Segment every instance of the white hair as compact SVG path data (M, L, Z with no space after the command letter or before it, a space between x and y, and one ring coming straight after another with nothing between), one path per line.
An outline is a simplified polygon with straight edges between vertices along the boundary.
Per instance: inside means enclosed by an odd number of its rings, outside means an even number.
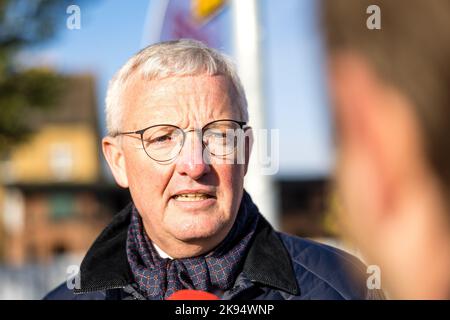
M121 130L124 106L120 103L123 92L128 80L134 72L139 72L146 80L153 80L179 76L212 75L222 75L227 77L230 81L236 92L238 106L241 111L242 121L248 121L248 117L247 102L244 90L233 63L229 57L195 40L182 39L180 40L164 42L148 46L140 51L128 60L114 76L109 83L106 98L106 116L107 130L109 135L115 135Z

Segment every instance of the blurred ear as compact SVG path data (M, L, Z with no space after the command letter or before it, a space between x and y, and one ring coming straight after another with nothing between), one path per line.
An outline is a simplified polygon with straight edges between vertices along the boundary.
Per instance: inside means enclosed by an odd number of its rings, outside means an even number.
M354 197L363 197L364 203L374 209L380 214L391 212L400 200L401 193L414 175L418 158L418 127L409 100L394 87L390 86L379 77L369 62L357 54L348 52L341 52L332 57L330 63L330 85L334 100L333 106L335 115L338 140L339 158L344 162L345 170L341 179L347 180L352 179Z
M245 129L245 163L244 176L247 172L251 154L252 153L253 145L254 141L253 130L250 126L246 131Z
M102 139L102 145L103 153L105 157L113 175L117 184L124 188L128 188L128 181L126 171L124 154L118 138L114 137L107 136Z

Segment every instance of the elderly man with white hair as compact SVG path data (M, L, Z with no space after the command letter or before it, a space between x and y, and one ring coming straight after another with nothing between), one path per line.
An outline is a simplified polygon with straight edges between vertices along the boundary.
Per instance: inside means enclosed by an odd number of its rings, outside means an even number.
M275 231L260 213L243 186L249 160L252 138L245 94L233 64L222 54L194 40L178 40L149 46L135 55L119 70L110 83L106 100L106 114L108 134L102 141L104 154L117 184L130 190L132 202L116 215L90 248L81 265L78 285L71 289L64 283L47 295L46 299L139 299L162 300L183 289L200 290L215 294L221 299L364 299L378 296L378 290L368 290L364 277L365 267L357 259L337 249Z

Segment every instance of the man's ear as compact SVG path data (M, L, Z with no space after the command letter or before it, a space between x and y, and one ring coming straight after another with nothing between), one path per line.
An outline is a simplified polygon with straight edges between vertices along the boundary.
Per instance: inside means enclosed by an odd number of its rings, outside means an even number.
M102 140L102 147L103 153L105 157L113 175L117 184L124 188L128 188L128 181L126 171L125 160L122 147L121 147L119 139L115 137L106 136Z
M416 154L411 148L415 142L414 124L411 115L411 107L403 95L380 78L369 62L355 53L342 53L336 55L332 58L330 70L330 84L335 100L333 104L337 128L339 153L346 166L342 179L348 179L351 174L354 180L359 179L360 187L354 186L355 197L365 198L365 203L370 203L372 208L382 215L392 211L397 204L409 173L411 174L413 159L407 159Z
M245 156L245 161L244 176L247 172L251 154L252 152L254 140L253 131L254 130L250 127L248 127L245 131Z

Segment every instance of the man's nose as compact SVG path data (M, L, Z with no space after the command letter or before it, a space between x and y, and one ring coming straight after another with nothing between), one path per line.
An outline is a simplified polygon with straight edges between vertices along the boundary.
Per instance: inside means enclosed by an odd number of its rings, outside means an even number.
M210 172L211 169L209 163L204 159L203 154L203 146L202 141L200 136L197 132L191 131L186 134L186 139L182 149L177 160L176 167L177 172L182 175L186 175L196 180L200 178L204 175Z

